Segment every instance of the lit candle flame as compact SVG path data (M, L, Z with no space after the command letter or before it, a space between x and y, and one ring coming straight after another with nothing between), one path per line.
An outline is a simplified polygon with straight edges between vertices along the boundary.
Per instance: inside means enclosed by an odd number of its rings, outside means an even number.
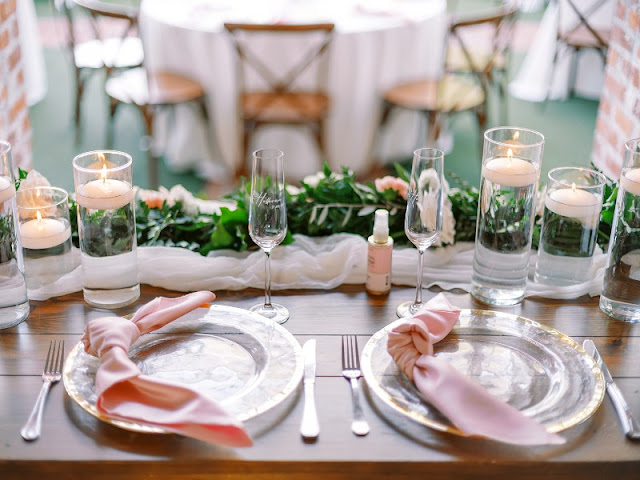
M42 216L39 210L36 210L37 221L37 225L39 230L42 230L43 228Z
M106 158L103 153L98 153L98 158L100 162L104 165L106 165Z
M105 182L106 184L107 172L107 168L105 164L104 163L101 172L101 178L104 184Z
M511 148L510 147L507 151L508 165L511 166L512 162L513 152Z

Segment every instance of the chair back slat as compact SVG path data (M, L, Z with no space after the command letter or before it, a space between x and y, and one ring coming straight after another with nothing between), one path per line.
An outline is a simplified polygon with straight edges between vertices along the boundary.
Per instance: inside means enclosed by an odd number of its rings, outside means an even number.
M613 3L612 0L561 0L560 5L559 32L566 37L575 32L583 26L593 38L599 48L606 49L608 46L608 39L604 37L600 28L601 26L606 25L606 29L609 29Z
M450 36L460 48L467 64L472 72L476 74L484 87L483 78L494 68L497 58L501 55L506 55L510 47L518 8L510 4L506 4L498 9L485 15L472 18L455 20L450 24ZM482 61L476 59L472 53L471 41L463 33L477 27L485 27L491 30L490 51L486 52Z
M319 24L250 24L226 23L225 28L230 34L231 41L239 59L238 70L239 77L242 87L247 85L250 71L255 72L268 88L275 93L283 94L293 90L296 82L314 65L319 66L314 84L317 90L326 90L326 66L320 65L326 57L327 51L333 37L334 25L325 23ZM262 43L254 41L259 37L264 40L263 34L273 38L277 35L282 41L294 39L285 37L285 35L310 37L314 35L320 35L313 41L311 46L307 45L300 56L294 61L286 66L284 72L277 71L278 67L271 66L257 51Z

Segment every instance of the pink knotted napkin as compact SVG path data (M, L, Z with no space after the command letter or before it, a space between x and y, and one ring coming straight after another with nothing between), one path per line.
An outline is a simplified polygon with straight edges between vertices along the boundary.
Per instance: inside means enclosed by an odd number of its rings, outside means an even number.
M236 447L252 445L252 441L240 422L230 415L215 401L182 385L144 375L128 357L128 350L140 335L154 331L189 312L213 300L215 296L212 292L202 291L175 298L158 297L140 308L130 320L120 317L105 317L93 320L87 324L82 340L87 353L100 358L100 365L96 374L97 410L113 419L126 420L153 427L159 427L172 432L213 443Z
M432 299L413 317L398 320L393 326L388 336L387 350L397 365L415 384L424 397L453 423L464 435L485 437L507 443L526 445L561 444L566 441L560 436L549 432L539 423L489 393L481 386L459 372L445 360L433 356L433 345L445 338L458 320L460 309L451 305L445 295L441 293Z

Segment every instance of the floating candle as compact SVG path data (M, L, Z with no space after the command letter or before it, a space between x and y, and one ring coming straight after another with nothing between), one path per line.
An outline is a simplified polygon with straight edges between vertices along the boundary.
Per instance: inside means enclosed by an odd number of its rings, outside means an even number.
M13 181L8 177L4 176L0 176L0 204L4 203L7 200L15 196L16 191L15 190L15 185Z
M535 164L513 156L512 150L508 148L507 157L502 157L492 158L485 163L482 168L482 176L493 183L504 186L517 187L522 187L532 185L538 180L539 172Z
M640 196L640 168L634 168L626 170L622 174L620 180L620 185L624 190L637 196Z
M100 179L91 181L78 187L76 193L76 199L79 205L87 209L100 210L108 210L120 208L126 205L132 201L134 194L131 183L106 177L107 173L106 167L104 164Z
M545 206L551 211L557 214L565 217L574 218L580 221L588 228L594 228L598 225L601 208L601 198L593 193L579 188L572 184L571 188L562 188L553 190L548 193L545 200Z
M65 242L71 235L71 230L69 225L64 221L54 218L43 218L38 210L37 215L37 219L30 220L20 225L20 235L22 247L27 249L40 250L55 247Z

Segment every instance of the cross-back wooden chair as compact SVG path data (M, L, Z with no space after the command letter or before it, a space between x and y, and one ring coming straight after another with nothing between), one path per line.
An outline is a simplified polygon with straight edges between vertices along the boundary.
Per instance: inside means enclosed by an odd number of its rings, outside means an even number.
M112 143L115 118L118 108L122 105L129 105L135 107L141 114L144 122L146 142L148 180L149 188L157 189L159 185L159 174L158 163L160 159L153 153L152 142L154 135L154 117L158 110L165 108L172 108L181 104L194 104L203 118L206 126L209 121L204 87L196 80L176 72L164 70L152 70L143 66L138 68L127 70L111 76L105 84L105 90L110 100L109 117L109 135L108 144Z
M80 142L81 134L80 122L82 101L86 83L93 73L105 71L107 79L114 70L134 68L142 65L144 56L141 41L138 35L138 9L129 7L112 5L95 0L51 0L54 9L63 16L66 24L67 47L73 62L76 89L73 106L76 143ZM90 25L92 38L79 40L79 13L85 13L82 18L87 20ZM107 20L109 33L101 26Z
M569 77L570 93L574 91L578 59L581 52L585 50L592 50L598 53L605 67L611 32L610 26L596 26L594 20L601 15L603 9L613 0L558 0L559 4L559 25L551 78L551 80L560 56L564 52L572 54L572 62ZM563 28L564 20L568 17L573 17L577 20L567 28ZM552 93L549 88L548 94Z
M322 159L327 160L325 130L325 121L330 110L330 97L328 91L328 50L333 37L334 25L330 23L314 24L254 24L224 23L237 55L237 71L239 83L238 107L240 120L243 126L242 156L237 174L245 176L251 139L257 129L266 125L302 125L310 127ZM265 34L279 42L300 41L296 45L303 46L281 72L271 65L277 53L274 49L269 49L269 60L264 58L256 51L261 43L256 41L258 37L264 39ZM261 83L258 87L249 86L251 74L255 83ZM286 49L282 49L280 56L286 55ZM304 75L307 83L303 85L301 79Z
M420 79L403 83L392 87L383 93L382 113L378 129L384 128L393 110L400 109L415 111L426 119L426 146L434 146L439 139L447 119L455 114L466 112L475 115L478 126L478 143L482 149L483 134L487 126L488 90L494 82L499 56L504 53L504 40L495 37L511 32L503 27L512 21L516 9L509 6L502 6L488 14L470 18L453 20L450 24L447 42L447 55L452 43L463 47L463 64L458 64L456 69L453 64L445 65L445 73L439 78ZM494 29L494 33L490 51L481 57L474 54L463 34L464 29L485 25ZM424 145L423 134L417 144Z
M496 8L490 9L486 13L469 18L462 16L453 18L450 25L446 63L445 67L448 72L463 73L469 73L477 76L485 89L485 97L493 88L497 90L500 106L500 118L498 124L508 124L507 87L511 45L516 17L518 10L517 5L512 1L504 1Z

